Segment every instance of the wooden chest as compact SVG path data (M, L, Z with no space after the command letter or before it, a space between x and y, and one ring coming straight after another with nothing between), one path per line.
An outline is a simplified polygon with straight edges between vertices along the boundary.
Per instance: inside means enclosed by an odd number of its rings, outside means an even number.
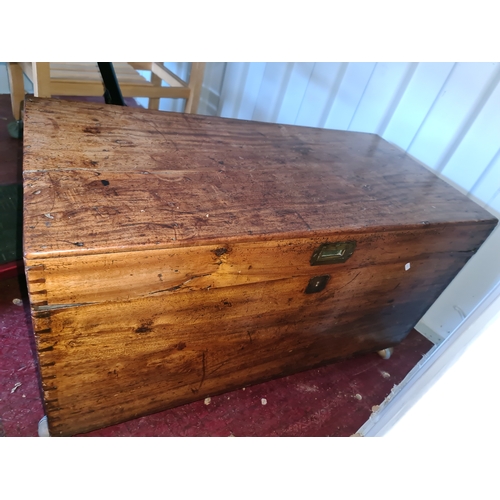
M24 149L24 255L45 405L51 435L73 435L354 355L394 346L403 339L495 227L498 220L397 149L375 135L158 112L112 106L32 98L26 103Z

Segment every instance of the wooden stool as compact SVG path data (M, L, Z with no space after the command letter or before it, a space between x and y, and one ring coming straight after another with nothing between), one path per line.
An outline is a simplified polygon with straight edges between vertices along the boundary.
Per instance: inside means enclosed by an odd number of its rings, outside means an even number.
M93 62L54 63L42 62L31 63L27 62L8 63L8 72L11 92L12 112L16 121L21 120L21 111L25 93L23 74L33 83L35 97L68 96L102 96L104 92L102 79L97 64ZM196 113L199 102L205 67L205 63L197 62L191 63L191 70L189 80L185 81L165 67L163 63L151 62L136 62L126 63L121 62L113 64L123 97L149 97L149 109L159 109L159 98L181 98L186 100L184 113ZM151 82L143 77L137 70L151 71ZM164 81L169 86L161 86Z

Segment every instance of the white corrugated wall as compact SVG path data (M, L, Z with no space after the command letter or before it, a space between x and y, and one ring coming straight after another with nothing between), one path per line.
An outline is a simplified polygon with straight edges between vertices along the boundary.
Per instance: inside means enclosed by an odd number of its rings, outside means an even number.
M223 76L217 114L226 117L375 133L406 151L427 166L439 176L495 215L500 218L500 63L259 63L227 63ZM418 329L437 340L447 337L478 304L500 280L500 232L498 228L418 324Z

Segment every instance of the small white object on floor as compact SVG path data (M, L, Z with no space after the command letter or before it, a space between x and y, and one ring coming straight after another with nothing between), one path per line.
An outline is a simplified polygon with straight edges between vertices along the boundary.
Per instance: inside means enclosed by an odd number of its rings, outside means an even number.
M261 404L264 405L268 404L267 403L267 399L263 398L261 400Z
M211 399L212 398L209 397L205 398L204 403L205 405L209 405L211 403Z
M22 384L18 382L17 382L11 390L11 394L15 392Z
M23 305L23 301L20 299L16 298L15 297L12 301L14 305L21 306Z

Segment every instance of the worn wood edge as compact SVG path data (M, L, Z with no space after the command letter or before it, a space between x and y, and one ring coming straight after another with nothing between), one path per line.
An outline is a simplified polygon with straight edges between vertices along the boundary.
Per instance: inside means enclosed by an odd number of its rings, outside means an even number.
M214 116L199 115L196 113L189 113L189 116L198 116L216 121L238 123L247 123L255 125L292 127L301 130L311 130L327 132L333 131L333 129L322 129L317 127L301 125L293 125L281 123L272 123L264 121ZM52 98L41 98L30 96L26 99L25 106L25 111L32 111L28 108L36 106L41 102L51 101L63 106L72 107L78 107L94 111L104 107L108 109L109 105L91 102L75 101L68 101ZM119 113L130 114L152 114L156 116L163 115L166 112L144 108L132 108L127 106L121 107L117 106L115 111ZM376 137L385 142L388 142L379 135L375 133L356 131L335 130L336 133L340 133L348 135L360 135ZM190 92L190 88L174 87L160 87L164 90L173 89L185 95ZM186 116L186 113L181 112L169 111L168 115Z
M287 239L291 240L313 238L324 238L326 242L343 236L350 237L357 235L371 233L410 231L424 231L428 229L438 229L450 226L447 222L429 224L424 221L420 224L405 225L358 227L349 227L325 229L320 231L311 231L307 230L301 231L281 233L250 234L230 236L224 236L191 240L179 240L157 244L145 244L96 247L77 247L73 249L56 251L31 251L24 246L24 259L46 259L55 257L76 256L129 252L138 252L148 250L160 250L211 245L274 241L278 239ZM499 221L492 215L490 219L484 219L476 221L465 221L453 223L453 226L473 226L484 225L491 226L491 233ZM26 234L26 228L24 228L24 234Z
M470 233L470 228L458 228L449 226L440 230L432 230L422 237L421 232L368 233L357 238L359 249L348 263L334 263L319 267L310 265L311 255L325 239L318 238L212 245L172 249L143 251L139 255L135 252L55 257L51 259L35 259L27 261L30 278L27 283L34 310L40 312L98 305L106 302L129 303L136 299L149 299L153 296L172 296L182 293L223 288L229 291L236 291L236 287L281 281L286 275L290 279L301 279L304 290L308 281L316 275L332 273L339 291L361 275L360 282L364 280L370 268L383 269L387 276L409 263L420 276L419 266L436 253L436 266L442 270L439 264L445 256L471 258L481 241L487 237L487 227L479 228L481 236L473 241L465 236ZM388 251L381 254L370 251L382 237ZM410 243L403 256L394 251L398 241ZM138 256L143 263L139 269L133 270ZM248 266L256 258L256 264Z

